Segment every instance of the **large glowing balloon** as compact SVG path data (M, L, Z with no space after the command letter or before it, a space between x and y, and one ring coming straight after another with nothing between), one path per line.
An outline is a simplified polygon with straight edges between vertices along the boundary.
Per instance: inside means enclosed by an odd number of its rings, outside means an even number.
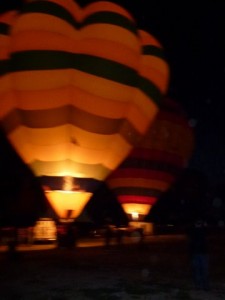
M171 185L177 178L179 174L187 165L192 153L194 142L193 130L189 125L188 120L181 106L173 100L166 98L163 102L162 106L153 124L146 134L139 146L133 149L130 154L115 171L111 174L107 180L107 184L115 193L124 210L128 215L130 220L143 220L157 200Z
M60 187L60 192L56 190L45 192L54 206L61 201L64 206L63 210L56 209L61 217L68 210L72 211L73 217L77 216L93 193L93 189L85 191L76 181L80 178L102 181L119 165L146 132L157 114L161 95L167 90L169 74L168 65L163 56L163 49L159 42L148 33L137 29L135 21L129 12L118 5L105 1L95 2L81 9L74 0L38 0L25 5L23 10L16 16L11 13L4 14L1 19L0 49L1 53L0 101L1 109L0 115L1 125L17 151L37 176L61 177L63 182ZM65 201L65 194L71 200ZM82 200L76 200L79 194ZM66 206L70 201L74 205Z

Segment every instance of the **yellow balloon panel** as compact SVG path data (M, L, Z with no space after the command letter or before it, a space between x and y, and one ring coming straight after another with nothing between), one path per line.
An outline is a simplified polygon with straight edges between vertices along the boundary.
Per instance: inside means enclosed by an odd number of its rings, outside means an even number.
M90 148L73 144L66 141L65 137L70 136L63 133L67 129L63 127L58 127L59 131L55 130L55 139L52 134L49 135L49 130L44 129L36 135L36 130L33 130L21 127L12 133L9 138L13 145L16 145L16 149L17 151L27 164L29 164L35 173L37 172L36 168L36 164L32 165L36 161L42 161L44 166L46 162L49 166L51 162L65 164L61 161L68 161L66 169L70 164L70 175L73 167L76 164L86 165L85 170L82 171L83 175L82 177L93 177L93 169L95 165L104 165L106 168L100 168L102 171L97 174L97 167L96 169L95 179L103 180L107 169L107 174L117 165L122 162L123 158L130 152L131 148L118 134L114 135L114 138L107 136L102 136L105 140L104 144L96 141L96 149L90 143ZM38 172L38 175L46 175L57 176L56 169L51 171L49 168L42 167L42 170L50 170L43 173ZM58 141L60 140L59 135L61 135L61 143ZM26 137L30 138L28 143ZM90 166L90 173L88 170L88 166ZM42 134L44 130L47 134ZM43 139L44 135L47 139ZM41 143L38 143L39 139Z

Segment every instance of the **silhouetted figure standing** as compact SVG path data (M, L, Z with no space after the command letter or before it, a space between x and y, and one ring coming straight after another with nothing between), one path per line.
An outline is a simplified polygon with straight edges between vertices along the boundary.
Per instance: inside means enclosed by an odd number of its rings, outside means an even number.
M8 238L8 244L7 242L8 248L8 252L7 250L8 258L11 260L18 260L20 256L18 250L17 251L18 239L18 232L16 227L12 227L11 230L10 234Z
M207 227L203 220L202 219L198 219L190 228L188 233L189 239L189 243L191 259L192 269L193 273L193 277L196 288L201 289L208 290L209 288L209 260L207 240Z
M122 245L122 242L124 233L122 229L118 228L117 227L116 233L117 245L120 246Z
M67 248L70 248L71 249L76 247L77 237L77 228L72 224L68 224L67 231Z
M105 238L105 248L109 248L109 246L110 246L113 235L113 229L114 225L113 227L112 222L110 218L106 218L105 221L104 230L105 228L104 232Z

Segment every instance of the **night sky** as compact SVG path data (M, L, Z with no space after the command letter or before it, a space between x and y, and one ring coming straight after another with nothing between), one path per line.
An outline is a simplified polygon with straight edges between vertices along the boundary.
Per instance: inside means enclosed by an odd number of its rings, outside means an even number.
M225 176L225 120L224 116L225 106L225 42L224 38L225 30L225 8L221 1L208 0L198 4L187 1L188 2L165 1L161 0L149 1L144 0L134 1L136 0L124 1L133 13L138 21L139 27L146 29L156 37L162 44L165 50L165 54L170 65L171 74L170 85L168 93L170 96L182 104L188 115L191 125L194 129L196 141L195 148L192 158L189 164L190 167L198 169L205 173L212 182L224 182Z
M139 28L147 30L159 40L165 49L165 54L170 65L171 77L168 95L182 104L188 115L190 122L194 129L196 140L195 149L189 167L198 169L205 173L212 182L225 182L225 120L224 116L225 102L225 41L224 37L225 31L225 8L222 1L211 0L207 0L201 3L189 1L185 2L170 1L164 0L127 0L119 1L112 1L120 3L132 13L136 19ZM9 0L2 0L0 9L3 11L12 7L19 7L23 1ZM84 0L77 1L83 5L92 1Z

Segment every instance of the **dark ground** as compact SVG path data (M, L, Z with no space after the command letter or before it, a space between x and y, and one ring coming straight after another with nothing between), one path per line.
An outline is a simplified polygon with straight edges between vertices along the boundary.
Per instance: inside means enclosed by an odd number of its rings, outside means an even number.
M171 299L187 299L225 299L225 261L224 257L225 243L225 234L214 234L209 237L210 253L210 273L211 291L206 295L194 294L190 268L190 263L187 251L187 241L184 235L161 235L149 237L141 248L137 243L111 246L108 250L102 247L79 247L72 249L57 248L48 250L20 252L18 259L10 260L5 252L0 252L0 300L24 299L53 300L90 299ZM169 298L165 297L171 294Z

